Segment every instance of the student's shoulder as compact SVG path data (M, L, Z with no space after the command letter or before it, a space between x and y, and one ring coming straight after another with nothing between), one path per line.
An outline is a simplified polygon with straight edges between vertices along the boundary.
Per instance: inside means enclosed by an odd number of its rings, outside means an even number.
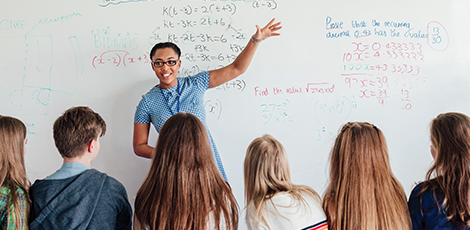
M0 195L3 196L7 196L7 198L10 194L11 190L8 186L9 185L3 184L5 185L0 186ZM24 196L25 192L22 188L17 185L14 185L14 186L16 189L16 194L20 196Z
M424 205L425 203L429 203L433 205L438 201L442 199L443 197L442 190L436 188L432 190L430 189L424 189L423 191L424 182L420 182L415 186L410 194L409 201L409 203L413 203L417 202L421 205Z
M420 182L416 184L412 190L410 194L410 196L414 197L418 196L422 196L424 194L429 193L431 192L427 190L425 191L421 191L423 190L424 182Z
M107 176L106 179L105 184L111 186L115 187L124 188L124 185L119 181L113 177L108 175L105 176Z
M106 176L105 179L103 186L106 190L111 192L123 194L126 194L126 190L123 184L119 181L113 177L106 174L107 173L99 172L100 173L105 175Z
M114 204L114 207L121 211L126 210L128 210L124 212L128 212L131 213L131 207L128 199L127 192L123 184L113 177L106 174L106 178L103 185L104 196L102 196L103 199L110 204Z
M121 201L128 202L127 192L123 184L113 177L103 172L101 172L95 169L90 169L92 170L87 170L89 174L94 172L95 176L103 177L103 182L101 190L103 195L102 194L102 199L107 200L113 200L113 202L121 203Z
M64 184L68 184L70 180L71 179L67 180L68 178L67 179L55 180L38 179L34 181L34 182L29 189L29 193L31 194L36 192L44 190L48 190L57 188L61 188L64 187Z
M289 193L285 192L280 192L270 198L271 201L277 204L282 204L286 202L291 202L293 200L293 196Z
M292 194L288 192L280 192L271 198L271 199L274 203L278 203L284 205L289 204L295 201L298 201L296 197ZM316 200L314 196L315 195L305 192L300 192L299 196L300 195L307 203L319 203L317 198Z
M104 177L105 182L104 180L105 185L109 185L122 186L122 183L118 181L118 180L104 172L102 172L96 169L91 169L86 171L83 173L88 173L93 175L94 176L100 177Z

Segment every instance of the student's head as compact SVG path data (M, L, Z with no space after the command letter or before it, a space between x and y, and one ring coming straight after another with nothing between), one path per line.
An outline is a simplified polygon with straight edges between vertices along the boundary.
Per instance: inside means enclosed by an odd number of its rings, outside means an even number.
M292 189L288 158L285 150L283 146L280 142L270 135L266 134L253 140L246 151L246 156L244 162L244 170L245 194L247 201L252 200L258 193L262 193L266 196L273 195L278 192L289 191Z
M2 183L5 179L10 180L15 178L10 178L9 172L18 171L25 171L24 159L26 138L26 128L24 124L18 119L12 117L0 115L0 162L1 160L0 170L2 171L0 181Z
M29 198L28 191L30 183L26 175L24 159L26 139L26 132L27 130L24 124L19 120L15 118L7 116L0 116L0 186L4 186L11 191L7 196L5 207L13 207L11 208L7 208L6 216L7 222L11 222L15 224L15 229L24 229L20 217L19 204L20 206L20 199L18 199L19 193L19 189L23 190L23 195L27 201L26 210L29 208ZM9 215L10 212L14 212L16 214Z
M331 152L330 164L330 175L336 179L340 179L341 176L355 175L372 176L372 171L375 170L391 172L387 146L385 138L381 130L374 125L366 122L349 122L342 127L342 128L336 139Z
M431 148L435 153L435 163L437 167L454 167L455 162L461 162L461 160L465 160L470 165L470 118L466 115L461 113L451 112L447 113L439 114L436 118L432 120L430 134L431 132L431 141L432 145ZM459 161L455 160L459 159Z
M300 203L307 205L305 196L309 196L320 202L318 194L311 188L307 186L293 184L291 181L288 158L286 151L280 142L270 135L267 134L253 140L247 149L244 164L245 197L247 206L253 205L255 212L252 214L247 214L247 220L249 219L248 215L253 215L254 222L259 224L263 221L268 226L272 227L269 219L266 214L267 209L266 204L273 197L279 193L284 192L289 193L294 199ZM298 202L293 202L292 207L293 205Z
M201 121L193 115L188 113L177 113L166 121L159 133L159 136L149 172L137 194L135 204L135 214L138 222L152 229L205 229L210 212L217 224L222 218L230 229L236 229L238 222L238 209L236 201L228 184L224 180L217 168L213 157L207 132Z
M93 140L98 141L98 138L104 135L106 131L106 123L100 115L88 107L80 106L76 107L73 107L64 112L55 122L53 126L53 134L56 146L62 157L69 158L81 157L87 150Z
M205 127L199 119L190 113L178 113L167 120L159 133L159 136L156 147L156 151L158 154L154 156L153 166L167 167L172 170L175 170L181 173L186 173L186 170L180 170L180 168L195 169L194 167L204 167L206 171L213 171L214 175L219 173L212 157L212 152L208 136ZM188 161L180 161L180 159L188 159ZM161 164L159 163L163 160L167 162Z
M342 128L336 139L330 155L329 183L324 196L323 205L332 229L409 229L410 222L405 192L391 170L386 142L382 131L374 125L366 122L347 122Z
M431 151L434 156L434 162L428 171L420 192L429 191L444 196L442 201L445 206L445 210L448 220L453 222L458 228L468 226L468 221L470 218L470 199L468 195L470 192L470 118L465 114L454 112L451 112L438 115L431 123L430 133L432 146Z

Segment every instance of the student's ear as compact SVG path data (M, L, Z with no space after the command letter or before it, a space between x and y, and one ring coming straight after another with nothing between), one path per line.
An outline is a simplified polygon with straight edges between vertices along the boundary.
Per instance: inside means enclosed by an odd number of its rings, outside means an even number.
M96 147L95 143L93 143L97 140L93 139L89 142L88 147L88 152L92 153Z

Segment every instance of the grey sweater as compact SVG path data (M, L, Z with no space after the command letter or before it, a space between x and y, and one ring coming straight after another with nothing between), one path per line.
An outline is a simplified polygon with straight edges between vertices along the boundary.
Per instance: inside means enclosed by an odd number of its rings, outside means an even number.
M115 179L94 169L89 169L78 175L69 178L56 180L38 180L30 187L30 196L32 201L29 220L31 230L40 229L54 230L77 229L103 230L122 229L132 229L132 210L128 200L127 194L123 185Z

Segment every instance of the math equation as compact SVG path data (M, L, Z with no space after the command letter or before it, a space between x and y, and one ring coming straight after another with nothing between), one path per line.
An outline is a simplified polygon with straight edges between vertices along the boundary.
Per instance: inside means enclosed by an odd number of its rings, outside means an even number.
M374 100L383 107L391 102L399 101L401 109L410 111L413 107L413 88L426 83L427 77L421 74L426 65L427 53L431 49L435 51L445 51L449 43L449 37L445 28L441 23L433 21L425 25L415 25L410 22L399 20L392 20L380 21L374 18L369 21L359 20L352 20L348 22L337 20L327 15L325 22L326 39L332 39L345 40L350 46L339 55L342 64L338 69L341 73L342 85L347 87L358 99L369 100Z

